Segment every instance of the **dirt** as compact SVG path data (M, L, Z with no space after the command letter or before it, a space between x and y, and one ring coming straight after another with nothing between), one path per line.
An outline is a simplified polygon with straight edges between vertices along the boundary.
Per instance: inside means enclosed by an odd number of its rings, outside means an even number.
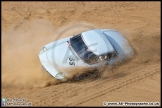
M160 2L2 2L2 45L2 78L2 97L7 98L24 98L34 106L103 106L103 102L127 102L160 102L160 59L160 38L161 40L160 31ZM130 60L112 67L106 67L106 69L101 76L95 77L88 77L78 81L71 81L60 83L46 72L42 68L38 57L38 53L42 47L46 44L61 38L67 37L72 35L74 31L77 33L94 27L95 28L105 28L118 30L122 34L125 36L132 47L135 53L134 57ZM73 26L66 33L64 30L70 27ZM86 27L80 26L82 25L87 25Z

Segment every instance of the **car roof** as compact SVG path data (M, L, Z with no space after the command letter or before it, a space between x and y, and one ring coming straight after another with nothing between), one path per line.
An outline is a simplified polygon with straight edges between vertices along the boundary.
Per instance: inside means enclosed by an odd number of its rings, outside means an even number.
M105 53L114 51L114 49L110 42L108 40L105 36L102 31L98 29L96 29L92 30L86 31L82 33L82 37L84 41L91 51L92 51L97 55L105 54Z

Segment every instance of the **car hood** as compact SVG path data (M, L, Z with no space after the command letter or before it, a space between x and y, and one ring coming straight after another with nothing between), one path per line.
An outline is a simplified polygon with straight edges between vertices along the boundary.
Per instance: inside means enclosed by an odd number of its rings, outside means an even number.
M105 53L109 52L113 52L114 50L113 46L112 45L106 37L101 30L96 29L94 30L87 31L82 33L82 37L84 41L91 50L92 51L97 55L105 54Z
M47 57L50 63L59 71L63 71L67 68L77 65L77 63L76 65L78 59L79 59L77 56L73 50L72 52L71 46L69 46L67 42L65 42L53 48L47 52Z

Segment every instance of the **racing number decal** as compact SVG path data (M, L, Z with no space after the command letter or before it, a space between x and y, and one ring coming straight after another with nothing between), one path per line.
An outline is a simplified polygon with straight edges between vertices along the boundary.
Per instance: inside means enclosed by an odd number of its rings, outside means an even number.
M67 63L68 61L69 65L74 65L75 67L75 59L70 57L69 56Z

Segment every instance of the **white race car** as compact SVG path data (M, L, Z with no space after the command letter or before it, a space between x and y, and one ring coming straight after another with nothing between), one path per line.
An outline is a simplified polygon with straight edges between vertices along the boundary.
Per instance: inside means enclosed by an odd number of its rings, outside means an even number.
M92 69L95 68L100 68L101 65L112 65L127 59L131 57L135 54L134 53L131 47L128 42L118 31L109 29L93 29L95 30L90 30L86 31L74 36L72 36L55 41L48 44L44 46L41 50L38 55L42 65L47 72L48 72L55 78L62 81L65 81L70 78L71 74L79 73L77 72L82 70L78 69L80 68L84 68L86 69L87 67ZM75 72L71 73L71 69L74 69Z

